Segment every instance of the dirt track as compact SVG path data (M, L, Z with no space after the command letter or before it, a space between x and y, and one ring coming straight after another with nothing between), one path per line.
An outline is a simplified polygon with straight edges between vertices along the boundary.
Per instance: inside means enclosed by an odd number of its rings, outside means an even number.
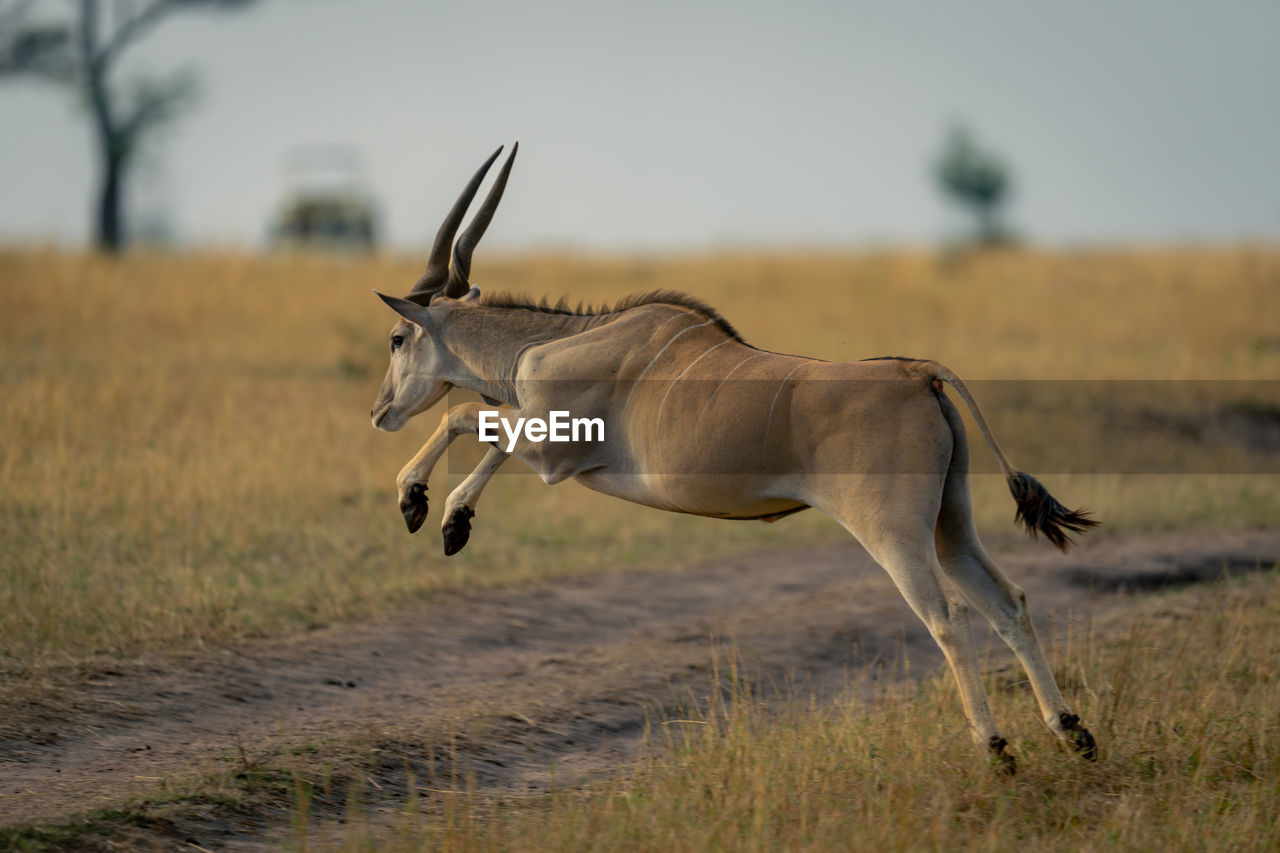
M445 596L377 622L326 628L292 639L254 641L219 650L94 671L64 689L61 708L18 717L0 744L0 826L57 822L84 810L117 807L134 798L154 796L164 779L184 778L202 769L252 768L257 756L304 746L322 759L328 743L363 746L375 759L368 779L394 794L403 790L405 759L417 768L420 780L447 763L474 774L480 787L508 789L543 788L554 778L560 786L606 772L635 753L649 712L676 707L690 693L705 694L712 635L731 639L764 676L831 698L881 677L898 677L904 654L914 675L929 672L942 657L886 577L856 545L820 550L782 551L696 564L674 571L627 571L481 594ZM1026 589L1042 636L1060 631L1063 619L1092 619L1124 609L1131 593L1215 578L1226 568L1237 572L1272 566L1280 555L1280 529L1223 533L1167 534L1105 539L1062 557L1040 542L995 554L1008 573ZM188 823L177 830L208 848L262 844L279 815L259 814Z

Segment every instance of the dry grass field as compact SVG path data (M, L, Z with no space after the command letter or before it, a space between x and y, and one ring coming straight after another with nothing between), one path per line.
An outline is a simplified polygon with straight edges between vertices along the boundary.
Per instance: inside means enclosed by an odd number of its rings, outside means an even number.
M431 485L433 515L417 535L406 534L396 504L394 475L436 425L438 410L396 435L373 430L367 414L385 368L390 313L369 290L405 291L421 269L417 259L134 254L115 261L52 251L0 250L0 264L0 734L32 755L72 749L71 724L47 742L5 714L108 667L143 677L157 657L302 636L311 628L366 626L436 596L641 564L655 573L703 558L844 541L843 530L812 511L769 525L675 516L504 470L484 494L466 551L442 557L438 511L462 464L436 474ZM755 681L752 667L728 656L675 725L655 718L650 750L636 764L591 785L510 800L472 789L466 776L431 780L432 800L368 822L355 789L346 829L310 838L306 814L328 768L372 765L372 739L338 724L292 752L277 743L239 744L238 770L158 780L145 809L111 813L110 826L137 829L160 802L245 810L268 823L293 804L296 848L394 849L736 849L949 848L1140 849L1265 848L1280 843L1277 582L1272 572L1237 583L1155 600L1104 625L1079 624L1050 647L1063 687L1105 746L1102 763L1086 766L1056 752L1031 715L1025 681L1008 669L988 675L994 707L1025 769L1012 783L974 762L949 677L929 677L866 705L820 702ZM1244 247L1072 252L1003 251L956 259L919 252L712 254L649 259L538 255L480 259L472 275L482 288L603 302L658 287L686 291L718 307L753 345L836 360L905 354L943 361L971 384L1007 454L1068 504L1088 506L1105 524L1089 539L1271 526L1280 518L1280 250ZM981 442L974 446L974 510L985 541L998 548L1020 543L1011 501ZM80 849L87 831L29 828L0 831L0 847Z
M0 642L6 673L30 672L97 654L121 655L239 636L273 634L370 614L441 589L490 585L632 563L664 564L772 545L838 539L843 532L813 512L774 525L720 522L641 509L565 484L550 489L531 476L500 476L485 496L468 550L446 561L432 519L417 536L406 535L395 506L394 476L438 420L436 411L395 436L373 430L366 415L386 364L383 339L393 317L369 290L405 291L420 267L410 260L136 255L117 261L57 252L8 250L0 254ZM1264 432L1280 421L1280 252L1244 249L995 254L950 264L926 253L890 252L855 255L707 255L656 260L536 256L481 262L472 277L485 288L604 301L660 286L686 291L717 305L756 346L843 360L897 353L936 358L972 382L1011 459L1044 479L1065 502L1094 509L1110 530L1252 524L1280 518L1275 456L1198 425L1226 411L1244 410ZM1073 388L1053 380L1200 380L1222 400L1169 395L1166 412L1144 408L1136 422L1112 419L1118 384L1048 403L1027 399L1028 388ZM991 538L1010 537L1012 507L998 478L978 476L974 487L979 523ZM1074 456L1100 455L1099 467L1060 474L1035 465L1046 447L1064 442ZM1134 453L1164 447L1163 457L1131 474L1111 442L1127 438ZM1179 476L1193 456L1201 469L1234 473ZM437 513L447 489L440 473L431 488ZM978 447L974 466L990 465L989 453Z
M299 824L293 837L299 849L480 851L495 850L703 851L708 850L1271 850L1280 844L1280 634L1280 574L1169 595L1132 608L1118 637L1098 642L1088 630L1066 638L1059 677L1106 746L1098 764L1083 763L1056 746L1029 712L1030 690L1021 675L1005 669L986 679L993 710L1017 742L1023 766L1015 780L1003 779L975 761L967 738L957 727L958 694L949 673L940 672L906 694L887 694L876 703L823 706L804 701L803 695L753 681L748 667L731 655L703 690L705 701L679 721L657 721L649 736L658 749L589 790L566 790L532 799L486 796L462 779L433 780L433 810L426 814L422 797L389 823L372 824L355 797L338 843L319 843Z

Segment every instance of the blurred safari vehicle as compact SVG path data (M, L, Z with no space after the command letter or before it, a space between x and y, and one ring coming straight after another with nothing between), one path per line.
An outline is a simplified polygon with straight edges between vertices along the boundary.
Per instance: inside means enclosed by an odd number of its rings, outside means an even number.
M311 249L358 252L373 252L379 240L376 203L357 150L343 146L326 146L300 149L291 154L284 167L286 190L269 230L271 247L278 250Z

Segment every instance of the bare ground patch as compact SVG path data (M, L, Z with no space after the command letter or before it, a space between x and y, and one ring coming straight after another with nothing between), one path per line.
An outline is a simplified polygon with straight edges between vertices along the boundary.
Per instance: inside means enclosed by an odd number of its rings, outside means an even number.
M310 789L313 815L340 817L354 783L372 810L397 808L413 787L427 797L470 777L478 788L511 799L596 778L635 758L649 723L706 694L717 642L732 642L761 678L834 702L939 667L941 655L887 578L856 544L834 548L770 552L658 572L631 570L471 595L451 594L373 622L329 627L292 638L254 641L194 653L77 669L52 685L8 684L0 733L0 827L62 824L93 810L127 810L106 816L103 831L48 837L48 842L82 848L125 838L135 845L187 843L210 849L273 845L287 833L297 786ZM1115 622L1136 594L1273 566L1280 555L1280 530L1133 535L1100 540L1062 557L1040 543L1006 549L996 558L1028 594L1042 638L1049 642L1070 624Z

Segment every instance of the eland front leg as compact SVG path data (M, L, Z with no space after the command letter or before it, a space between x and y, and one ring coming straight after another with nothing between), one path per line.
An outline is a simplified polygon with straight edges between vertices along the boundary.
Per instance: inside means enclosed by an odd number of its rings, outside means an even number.
M478 403L465 403L450 408L442 418L438 427L419 451L402 469L396 477L399 507L410 533L416 532L426 519L428 512L428 478L451 443L459 436L467 433L476 434L479 429L479 413L483 407Z
M479 413L486 408L477 403L468 403L452 407L442 418L440 425L416 455L401 471L397 478L400 510L411 533L419 530L428 514L428 478L450 444L460 435L479 433ZM461 550L469 539L470 523L480 496L491 478L510 455L495 447L491 447L476 468L451 492L446 501L442 527L445 555L451 556Z
M509 459L509 454L496 447L490 447L483 459L461 484L452 491L446 501L442 527L442 533L445 556L451 556L461 550L468 542L470 531L470 521L475 515L475 509L481 494L493 475Z

